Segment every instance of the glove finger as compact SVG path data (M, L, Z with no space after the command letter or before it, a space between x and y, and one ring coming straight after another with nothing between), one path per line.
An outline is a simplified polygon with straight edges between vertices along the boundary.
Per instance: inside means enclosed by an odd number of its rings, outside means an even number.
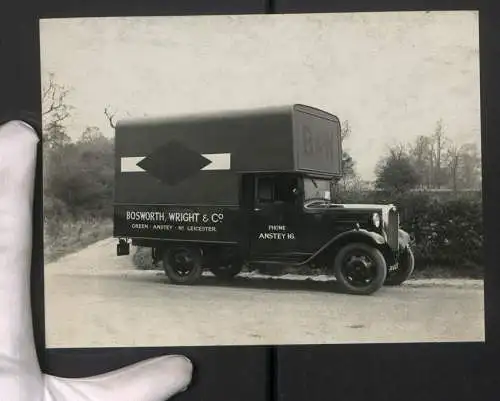
M33 339L30 298L30 284L29 280L31 260L32 218L32 207L37 144L39 140L34 130L24 123L19 121L12 121L0 126L0 332L1 354L9 359L22 365L24 369L36 371L38 368Z
M46 380L47 391L55 401L71 400L78 401L117 401L164 401L185 390L191 381L192 375L192 364L188 359L182 356L163 356L165 357L154 358L108 373L102 375L80 379L70 379L48 376Z

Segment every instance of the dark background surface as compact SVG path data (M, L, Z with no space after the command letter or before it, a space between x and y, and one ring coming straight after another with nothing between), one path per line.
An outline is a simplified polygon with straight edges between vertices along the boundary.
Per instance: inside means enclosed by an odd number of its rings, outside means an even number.
M41 157L38 162L35 202L33 269L32 279L35 338L42 368L49 373L72 377L78 377L101 373L153 356L180 352L193 359L196 369L194 381L189 391L180 395L175 399L194 400L280 400L284 401L336 399L347 400L440 400L497 400L499 395L495 388L498 369L496 361L500 355L500 275L497 268L500 264L499 236L500 218L497 212L500 205L500 139L499 130L500 108L499 94L500 48L499 15L494 1L401 1L346 1L295 0L185 1L141 1L54 0L34 2L19 1L4 7L0 16L1 71L0 76L0 111L4 118L14 118L23 110L40 114L40 88L38 18L63 17L218 14L337 12L407 10L429 10L480 9L482 118L483 181L486 240L485 249L487 262L485 285L486 307L486 344L394 344L334 346L149 348L44 350L43 269L43 211L41 189L42 174Z

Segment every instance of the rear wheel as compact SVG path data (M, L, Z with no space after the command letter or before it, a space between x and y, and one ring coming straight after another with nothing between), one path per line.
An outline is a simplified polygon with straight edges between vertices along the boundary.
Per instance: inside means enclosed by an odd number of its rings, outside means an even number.
M354 243L347 245L340 249L335 258L334 263L334 274L338 283L341 285L342 289L348 293L356 295L369 295L380 289L383 285L387 274L387 266L384 258L381 252L375 247L362 243Z
M414 255L410 247L406 247L400 256L398 264L393 270L389 270L385 281L385 285L390 286L396 286L400 285L408 279L412 274L414 270L415 262Z
M195 283L202 275L201 251L197 248L193 247L175 246L163 252L163 265L165 273L169 279L174 284L183 284L187 285Z

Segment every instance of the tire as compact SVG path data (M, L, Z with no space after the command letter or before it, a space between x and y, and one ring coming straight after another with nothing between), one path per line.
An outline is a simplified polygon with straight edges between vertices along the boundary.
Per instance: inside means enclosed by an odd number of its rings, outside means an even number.
M334 260L333 270L337 281L345 292L354 295L371 295L382 287L386 279L387 273L387 265L384 257L378 249L364 243L353 243L345 246L339 250ZM364 257L366 261L361 261L358 257ZM352 260L348 264L348 259Z
M201 254L200 250L194 247L177 246L168 249L163 252L163 267L166 275L169 279L171 283L181 285L190 285L195 283L201 276L203 271Z
M396 286L400 285L408 279L412 275L415 266L415 262L414 255L410 247L406 247L404 251L401 253L398 265L394 270L389 270L385 282L385 286Z
M225 250L227 251L222 250L214 250L207 255L204 261L204 265L218 278L222 280L229 280L233 278L241 272L243 267L243 260L239 256L236 250Z

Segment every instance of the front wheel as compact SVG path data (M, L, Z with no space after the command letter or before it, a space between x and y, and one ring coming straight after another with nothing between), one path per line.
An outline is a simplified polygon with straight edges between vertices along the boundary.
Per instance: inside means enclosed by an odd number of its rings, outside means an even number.
M397 267L396 266L393 270L389 270L385 283L385 285L390 286L396 286L400 285L408 279L412 274L414 270L415 262L414 255L410 247L406 247L400 255Z
M165 273L169 279L174 284L183 284L187 285L192 284L198 280L201 276L203 271L201 251L194 247L184 247L180 246L170 248L163 253L163 265Z
M335 258L333 271L337 281L347 293L358 295L369 295L380 289L383 285L387 275L387 267L385 259L381 252L375 247L362 243L355 243L347 245L340 249Z

